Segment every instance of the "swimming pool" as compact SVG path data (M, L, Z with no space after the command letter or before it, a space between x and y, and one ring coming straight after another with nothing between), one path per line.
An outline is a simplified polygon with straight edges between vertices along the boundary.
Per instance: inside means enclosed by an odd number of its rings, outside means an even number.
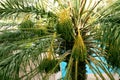
M61 62L60 64L61 74L62 72L62 77L65 77L66 71L66 69L65 69L67 65L67 63L65 62ZM90 74L93 73L89 67L90 66L86 65L86 72L87 70L86 74ZM107 61L102 57L97 58L99 57L94 57L99 60L100 59L105 62ZM99 69L101 73L103 73L105 72L100 68ZM94 67L96 66L92 63L90 64ZM112 71L112 69L109 69L109 71Z

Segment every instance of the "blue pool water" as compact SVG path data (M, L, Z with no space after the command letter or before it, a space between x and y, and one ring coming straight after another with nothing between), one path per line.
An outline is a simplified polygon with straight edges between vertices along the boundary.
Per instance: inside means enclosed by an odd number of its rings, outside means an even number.
M61 62L60 65L61 70L62 74L62 77L65 77L66 72L66 68L67 64L66 62ZM88 65L86 65L86 69L87 73L85 74L91 74L92 72ZM99 60L100 59L105 62L106 62L104 58L103 57L97 58L99 57L94 57ZM99 69L101 73L103 73L105 72L100 68ZM91 63L92 66L95 67L95 65Z
M93 73L87 64L86 67L87 73L85 74L88 74ZM106 63L106 60L102 57L97 58L99 57L94 57L99 60L102 59L100 60ZM99 69L101 73L103 73L105 72L100 68ZM90 64L94 67L96 66L92 63Z
M62 78L64 78L66 73L66 69L67 63L66 62L62 62L60 63L60 67L62 74Z

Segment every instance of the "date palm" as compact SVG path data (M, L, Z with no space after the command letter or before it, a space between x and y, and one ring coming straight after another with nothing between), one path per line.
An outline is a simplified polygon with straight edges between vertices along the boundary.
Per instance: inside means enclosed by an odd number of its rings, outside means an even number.
M25 0L27 1L21 0L2 0L0 3L0 16L1 20L8 21L8 23L1 24L0 43L0 76L2 80L30 80L34 79L39 80L48 80L50 75L59 71L59 66L60 62L65 61L68 63L66 70L66 76L63 78L66 80L86 80L86 63L90 68L97 79L99 77L95 74L98 74L102 80L106 79L100 71L100 67L104 71L111 80L115 80L108 68L119 69L120 65L119 58L120 47L119 46L120 41L119 18L119 11L120 5L119 7L120 2L119 0L110 6L104 9L100 9L104 6L100 4L101 0L95 2L95 3L90 0L72 0L68 1L56 0L51 1L45 0ZM107 63L100 60L103 56L107 61ZM100 59L96 59L95 56L99 58ZM92 65L94 63L95 67Z

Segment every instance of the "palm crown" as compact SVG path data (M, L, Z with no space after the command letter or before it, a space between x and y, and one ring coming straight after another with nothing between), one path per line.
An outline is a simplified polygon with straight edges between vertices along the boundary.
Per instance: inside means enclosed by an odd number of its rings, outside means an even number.
M101 78L101 79L105 80L104 76L101 73L99 69L100 67L104 71L111 80L115 80L112 74L108 69L109 68L119 69L120 65L119 58L120 54L120 47L119 42L120 44L119 16L120 0L117 1L112 5L107 8L101 10L101 7L97 6L100 4L101 0L97 1L92 4L92 0L87 6L88 0L69 0L71 1L54 0L53 2L46 0L34 0L36 1L29 0L23 1L25 0L6 0L0 2L0 16L2 20L9 20L9 22L1 25L0 42L0 75L3 80L10 80L27 79L29 80L39 76L38 79L47 79L51 74L59 71L59 65L61 61L66 61L68 64L66 69L67 71L66 75L64 79L71 80L85 80L86 67L84 66L87 64L93 72L97 79L96 72ZM101 61L101 57L104 57L107 61L107 63ZM10 23L10 20L14 20L14 22ZM91 66L95 63L95 67ZM100 59L96 59L95 57L96 56Z

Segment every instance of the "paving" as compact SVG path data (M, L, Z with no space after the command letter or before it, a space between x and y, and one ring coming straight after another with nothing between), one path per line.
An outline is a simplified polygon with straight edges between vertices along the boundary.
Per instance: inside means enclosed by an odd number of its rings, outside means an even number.
M49 80L60 80L61 76L61 72L59 72L57 73L52 75ZM103 80L97 75L98 77L98 79L95 79L97 78L93 75L95 74L87 74L87 80ZM120 80L120 78L118 74L114 73L112 75L114 76L115 80ZM102 73L106 80L110 80L108 76L104 73Z

